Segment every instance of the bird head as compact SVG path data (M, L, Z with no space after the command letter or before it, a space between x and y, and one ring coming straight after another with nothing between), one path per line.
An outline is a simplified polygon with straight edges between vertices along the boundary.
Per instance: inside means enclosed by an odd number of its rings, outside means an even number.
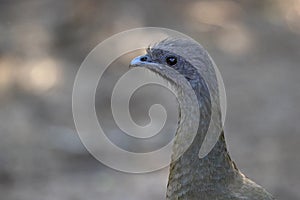
M207 149L211 149L214 145L214 140L216 142L222 130L221 115L219 92L217 74L215 64L205 49L198 43L192 39L174 38L168 38L148 48L146 54L135 58L131 61L131 67L144 67L159 75L171 83L177 90L179 95L178 100L181 108L180 113L184 116L190 116L189 121L184 117L181 120L179 125L180 129L185 128L194 124L199 124L198 137L197 141L194 143L202 144L204 138L208 133L209 137L208 141L213 141L203 146L206 147L203 154L201 150L201 157L209 152ZM196 114L192 114L195 110L199 111L201 120L197 123L194 119ZM176 141L187 141L182 133L183 137ZM191 94L195 94L196 98L188 99ZM178 142L178 146L181 146L182 142ZM178 133L178 137L182 137Z
M182 87L183 82L187 81L196 94L199 102L203 101L203 96L214 101L218 104L218 83L215 70L215 64L205 49L198 43L192 39L182 38L168 38L161 41L154 45L147 48L147 54L134 58L131 62L131 67L144 67L158 74L178 87ZM179 77L184 77L185 81L180 80Z
M204 58L207 52L197 43L191 40L187 39L180 39L168 38L152 46L147 48L147 54L134 58L131 62L131 67L145 67L167 79L174 84L178 84L178 75L182 75L193 87L199 82L201 77L198 71L201 66L205 62L200 58Z

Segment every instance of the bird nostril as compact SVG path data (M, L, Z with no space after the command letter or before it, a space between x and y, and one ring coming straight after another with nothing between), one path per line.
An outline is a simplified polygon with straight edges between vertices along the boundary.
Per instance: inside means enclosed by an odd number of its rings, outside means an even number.
M144 56L140 58L140 61L145 62L143 61L147 61L147 57L145 56Z

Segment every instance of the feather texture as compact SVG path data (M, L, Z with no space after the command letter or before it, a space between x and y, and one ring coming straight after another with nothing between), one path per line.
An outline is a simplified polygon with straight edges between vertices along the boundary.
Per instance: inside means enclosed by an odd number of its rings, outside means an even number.
M227 150L222 124L222 116L219 95L218 83L213 61L205 49L195 41L187 39L180 39L166 39L152 46L147 49L147 59L135 64L149 69L162 77L168 81L175 87L178 92L179 112L180 110L179 122L173 149L173 153L167 189L167 200L270 200L275 199L267 191L243 175L237 168L235 164L231 159ZM199 152L202 144L207 134L214 134L218 135L216 143L208 154L204 158L199 157ZM175 56L178 62L170 67L165 60L170 55ZM197 127L197 133L194 137L190 132ZM196 95L196 99L189 98L193 92ZM198 117L194 115L200 115L200 121L194 120ZM186 151L182 154L182 148Z

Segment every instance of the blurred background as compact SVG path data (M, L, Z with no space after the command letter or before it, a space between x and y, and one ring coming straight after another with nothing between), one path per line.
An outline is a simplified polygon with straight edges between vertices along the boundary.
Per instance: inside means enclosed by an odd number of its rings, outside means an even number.
M70 200L93 199L117 200L122 199L139 200L165 199L168 168L156 172L139 175L121 173L104 166L90 155L81 143L76 132L72 116L72 88L76 73L87 54L100 42L118 32L137 27L150 26L170 28L184 33L194 38L208 50L221 71L227 92L228 109L225 128L227 141L229 150L238 167L250 178L262 185L279 199L288 200L300 199L300 158L299 154L300 138L300 84L300 1L296 0L232 0L178 1L180 0L124 1L119 0L105 1L88 0L84 1L69 0L65 1L36 0L20 1L0 0L0 200ZM108 112L107 106L110 100L109 92L116 78L128 70L128 62L134 57L128 57L108 71L105 83L96 94L97 110ZM136 102L135 108L146 116L147 109L140 103ZM111 134L116 134L117 130L111 130ZM110 119L106 117L106 123L110 123Z

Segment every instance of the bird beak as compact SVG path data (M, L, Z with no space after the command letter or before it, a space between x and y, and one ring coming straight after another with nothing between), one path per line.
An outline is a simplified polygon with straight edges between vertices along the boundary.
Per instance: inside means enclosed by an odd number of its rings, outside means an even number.
M139 56L133 59L130 64L129 67L129 68L138 67L145 68L149 70L154 73L159 75L171 82L173 84L175 84L178 80L179 72L178 72L170 67L167 66L157 62L154 60L152 60L150 56L146 54L146 55Z
M133 66L139 65L141 62L141 57L142 57L144 56L139 56L135 58L131 61L130 65Z
M147 55L141 55L143 56L139 56L133 59L130 64L130 67L135 67L145 64L153 63L152 62L151 58Z

